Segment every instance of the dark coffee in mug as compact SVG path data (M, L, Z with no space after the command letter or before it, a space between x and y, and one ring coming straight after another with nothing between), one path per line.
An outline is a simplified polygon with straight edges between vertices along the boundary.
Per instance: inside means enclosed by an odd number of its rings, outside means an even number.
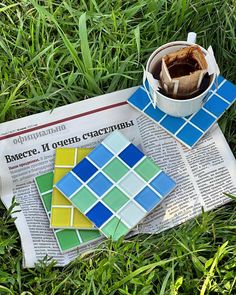
M188 75L195 70L196 70L196 66L193 62L187 61L189 62L183 63L184 62L177 63L168 67L169 72L172 78L178 77L181 76ZM208 87L210 83L210 77L208 73L206 73L203 79L197 92L195 92L193 96L185 96L184 99L190 99L197 96L205 91ZM162 62L160 59L153 67L152 74L154 78L160 81L160 74L162 66ZM163 89L159 89L159 92L169 97L180 100L182 98L178 98L168 95L165 91L164 87L161 88Z

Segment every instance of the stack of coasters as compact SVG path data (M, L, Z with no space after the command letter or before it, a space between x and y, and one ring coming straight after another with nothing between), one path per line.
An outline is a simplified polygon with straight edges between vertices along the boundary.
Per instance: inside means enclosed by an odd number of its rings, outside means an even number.
M58 191L55 187L53 186L51 215L50 224L52 228L69 228L90 229L94 229L94 225L77 209ZM63 177L80 161L93 149L90 148L58 148L55 153L54 174L53 185L57 182Z
M236 100L236 86L222 77L222 76L218 76L218 87L213 86L205 100L205 101L201 109L197 112L187 117L174 117L166 114L158 108L154 108L150 100L148 95L143 87L140 87L128 100L129 104L151 119L176 139L187 147L191 149L203 136L223 114ZM146 85L146 86L148 90L148 85Z
M82 244L87 243L93 240L97 239L102 236L98 230L87 230L65 229L54 229L53 231L57 241L60 251L63 252L75 249ZM36 185L46 213L50 221L51 214L52 204L53 180L54 175L53 172L49 172L39 176L35 178Z
M110 135L60 180L55 185L56 189L60 191L67 199L74 206L80 210L105 236L110 237L115 240L126 234L135 226L161 202L175 187L175 182L152 161L148 158L135 146L131 143L119 132L116 131Z

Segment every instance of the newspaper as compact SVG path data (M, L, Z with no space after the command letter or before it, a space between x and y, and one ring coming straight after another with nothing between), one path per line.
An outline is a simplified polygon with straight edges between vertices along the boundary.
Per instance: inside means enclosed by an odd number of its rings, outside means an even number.
M177 182L177 188L149 215L133 230L129 236L139 233L157 233L177 225L200 214L203 206L205 212L230 201L222 192L236 194L236 161L222 133L216 124L191 152L150 120L128 105L127 100L137 88L135 87L57 108L53 110L0 124L0 194L2 202L9 208L14 195L22 211L15 213L16 219L15 223L20 235L24 257L24 267L33 267L37 261L44 258L46 254L56 260L58 266L64 266L82 253L94 250L95 246L99 249L102 239L64 254L60 253L53 232L49 227L49 222L40 200L34 181L34 177L43 173L53 170L54 156L56 147L93 147L100 142L111 132L118 129L157 163Z

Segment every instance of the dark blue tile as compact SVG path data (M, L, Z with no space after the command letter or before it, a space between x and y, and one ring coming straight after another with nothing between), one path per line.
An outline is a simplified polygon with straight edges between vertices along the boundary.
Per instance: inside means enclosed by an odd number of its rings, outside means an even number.
M81 187L82 183L74 176L69 172L68 174L64 176L61 180L56 183L56 187L66 196L69 197L77 190Z
M97 171L97 168L93 165L85 158L76 165L72 170L79 178L85 182Z
M180 132L178 132L176 136L184 142L191 147L192 146L197 142L202 135L203 133L201 132L190 124L188 124L184 126L183 129L180 130Z
M154 105L150 105L144 112L145 114L149 116L156 121L158 122L162 119L161 118L166 114L163 112L158 108L155 109L153 106Z
M119 156L125 163L131 167L133 167L144 155L138 148L131 143L131 144L126 147L119 155Z
M160 193L163 197L170 193L174 188L176 184L170 177L163 172L162 172L150 183L153 188Z
M230 103L232 103L236 98L236 86L230 82L228 81L227 81L217 90L217 94L219 94L221 96Z
M217 96L215 95L214 95L205 103L204 108L206 109L216 116L219 117L222 115L227 108L228 106L228 104Z
M199 111L194 115L190 121L193 123L202 130L205 131L214 123L215 119L215 118L208 113L206 112L202 109L199 110L201 111Z
M132 104L139 109L142 110L145 108L148 103L150 103L150 100L146 92L140 87L139 89L135 91L133 95L128 99L128 102Z
M167 115L161 122L160 124L165 128L172 133L175 133L185 122L185 120L179 117L175 117Z
M111 211L105 206L102 203L98 202L91 210L86 213L86 216L94 223L96 227L99 227L104 223L113 215Z
M160 201L160 197L155 193L148 187L145 187L134 199L147 211L151 211Z
M88 182L88 186L99 196L103 195L112 185L112 182L100 172L97 175Z
M99 144L88 156L97 166L101 168L102 167L113 157L113 154L106 148L101 144Z

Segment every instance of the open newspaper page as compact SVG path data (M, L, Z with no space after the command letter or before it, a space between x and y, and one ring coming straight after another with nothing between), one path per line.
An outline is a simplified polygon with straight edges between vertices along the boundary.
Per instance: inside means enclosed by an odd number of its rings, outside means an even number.
M49 227L49 222L38 194L34 181L34 177L43 173L53 170L55 150L58 147L93 147L100 142L111 132L118 129L145 152L171 176L175 179L178 185L175 191L163 201L161 205L140 224L138 228L139 232L158 232L178 224L199 214L202 206L207 210L214 208L229 200L223 196L223 192L235 192L236 167L234 158L221 132L217 126L193 150L189 151L145 117L128 105L126 101L136 88L131 88L58 108L51 112L46 112L5 123L0 125L0 189L1 199L8 209L14 195L20 206L21 212L17 213L16 225L20 235L24 254L24 267L33 267L36 262L47 255L57 260L59 266L63 266L85 251L91 250L100 243L102 239L64 254L60 253L53 231ZM130 234L138 233L137 229Z

